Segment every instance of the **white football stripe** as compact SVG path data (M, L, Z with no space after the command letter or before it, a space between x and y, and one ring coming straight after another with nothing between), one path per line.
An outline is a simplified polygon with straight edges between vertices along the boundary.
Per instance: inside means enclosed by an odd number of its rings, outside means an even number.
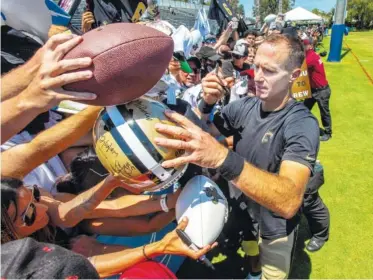
M126 122L116 106L107 106L106 110L113 123L122 137L131 149L139 159L145 166L147 168L156 176L162 181L166 181L172 175L167 171L158 163L155 160L151 155L146 149L136 136L132 130L126 123Z

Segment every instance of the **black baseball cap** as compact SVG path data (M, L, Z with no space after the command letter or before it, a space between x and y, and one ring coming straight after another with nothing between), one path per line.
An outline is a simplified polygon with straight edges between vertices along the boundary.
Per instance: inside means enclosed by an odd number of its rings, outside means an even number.
M208 46L204 46L202 47L201 47L200 51L196 54L197 58L202 59L208 59L212 61L216 61L221 59L221 57L214 48Z
M199 70L200 68L201 70L201 62L198 58L193 56L193 57L188 58L187 61L188 62L194 62Z

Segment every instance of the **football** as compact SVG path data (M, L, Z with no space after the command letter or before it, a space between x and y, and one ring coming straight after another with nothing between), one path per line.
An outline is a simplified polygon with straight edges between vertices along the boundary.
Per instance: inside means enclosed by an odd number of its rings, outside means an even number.
M130 23L115 23L94 29L82 35L83 41L69 52L65 55L65 59L70 59L84 57L91 57L93 61L92 65L89 69L93 71L93 77L88 80L69 84L64 86L64 89L73 91L86 92L91 92L97 94L97 99L83 102L88 104L104 106L115 105L131 101L143 95L155 85L160 79L164 73L171 59L173 52L173 41L171 37L153 28L142 25Z
M185 232L196 246L200 248L213 243L217 239L223 228L228 218L228 204L227 200L222 192L215 182L204 176L198 175L189 180L180 194L175 207L177 221L180 222L183 217L187 217L189 221L187 226Z

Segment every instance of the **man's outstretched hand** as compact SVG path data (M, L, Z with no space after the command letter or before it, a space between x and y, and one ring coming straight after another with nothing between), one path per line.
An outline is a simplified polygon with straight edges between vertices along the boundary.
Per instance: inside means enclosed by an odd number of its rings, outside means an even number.
M173 111L166 111L164 115L180 126L173 126L160 123L156 124L156 130L160 133L167 135L169 139L161 138L156 138L155 143L160 146L167 148L185 150L184 155L172 160L165 161L162 165L164 168L168 168L182 165L187 163L191 163L208 168L217 168L221 166L228 154L228 149L222 145L213 137L194 124L189 120L183 116Z

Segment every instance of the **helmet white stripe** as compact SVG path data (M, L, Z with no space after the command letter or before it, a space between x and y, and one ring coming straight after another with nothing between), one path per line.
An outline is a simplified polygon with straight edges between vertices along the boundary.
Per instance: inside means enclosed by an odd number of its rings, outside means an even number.
M172 175L162 167L161 164L157 163L150 153L146 149L134 133L131 128L127 125L125 120L119 111L116 106L107 106L106 110L110 118L121 136L136 155L139 159L144 165L149 170L162 181L166 181Z

